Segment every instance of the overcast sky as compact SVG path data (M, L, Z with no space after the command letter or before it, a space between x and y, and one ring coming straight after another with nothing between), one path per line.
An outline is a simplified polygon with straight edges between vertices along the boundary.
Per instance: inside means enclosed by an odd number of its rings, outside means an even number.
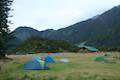
M57 29L61 28L66 27L75 23L85 20L94 16L100 14L109 9L115 6L120 5L120 0L14 0L12 8L15 10L10 13L14 16L13 17L9 19L11 19L13 24L10 27L11 30L13 30L18 27L21 26L27 26L32 27L39 30L43 30L53 28L53 29Z

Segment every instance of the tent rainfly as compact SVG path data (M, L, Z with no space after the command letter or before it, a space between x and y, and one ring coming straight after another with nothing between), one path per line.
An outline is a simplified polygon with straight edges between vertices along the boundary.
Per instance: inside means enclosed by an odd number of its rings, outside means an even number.
M45 62L52 63L50 62L55 62L54 58L52 56L48 55L45 57Z
M24 69L27 70L48 70L49 69L47 63L46 62L39 59L37 58L39 57L34 57L33 59L29 61L24 64Z

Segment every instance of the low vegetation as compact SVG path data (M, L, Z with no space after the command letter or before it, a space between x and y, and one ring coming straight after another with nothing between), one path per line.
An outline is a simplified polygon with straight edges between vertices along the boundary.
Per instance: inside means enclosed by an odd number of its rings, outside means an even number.
M33 38L28 39L16 48L15 49L13 52L14 53L18 53L19 54L23 53L23 54L27 53L31 54L38 53L53 52L55 53L58 52L64 52L62 51L71 52L76 52L80 49L78 47L67 42L63 41L50 40L41 38L37 38L33 37L35 38L31 37Z

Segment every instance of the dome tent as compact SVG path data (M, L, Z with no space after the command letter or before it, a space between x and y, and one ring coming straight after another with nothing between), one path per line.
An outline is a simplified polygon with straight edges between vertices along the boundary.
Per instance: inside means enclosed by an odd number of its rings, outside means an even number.
M34 59L38 61L41 60L41 57L34 55L33 58Z
M69 62L69 60L65 58L62 58L58 61L62 62L67 63Z
M56 55L54 56L53 56L55 60L60 60L61 58L61 56L60 55Z
M27 70L48 70L49 69L47 63L45 61L39 60L35 58L33 58L33 59L29 61L24 64L24 69Z
M55 61L52 56L48 55L45 57L45 62L49 62L47 63L51 62L55 62Z
M96 56L94 60L94 61L101 62L106 62L106 58L105 60L104 56Z

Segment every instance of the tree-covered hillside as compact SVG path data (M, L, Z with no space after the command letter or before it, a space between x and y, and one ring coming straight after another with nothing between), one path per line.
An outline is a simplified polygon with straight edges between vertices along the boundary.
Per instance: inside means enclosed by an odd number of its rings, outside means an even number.
M22 54L31 53L31 54L34 53L38 53L51 52L55 53L56 52L76 52L80 49L79 48L73 45L68 43L68 42L51 40L40 38L33 37L31 38L30 38L25 41L20 45L16 48L14 49L14 53Z

